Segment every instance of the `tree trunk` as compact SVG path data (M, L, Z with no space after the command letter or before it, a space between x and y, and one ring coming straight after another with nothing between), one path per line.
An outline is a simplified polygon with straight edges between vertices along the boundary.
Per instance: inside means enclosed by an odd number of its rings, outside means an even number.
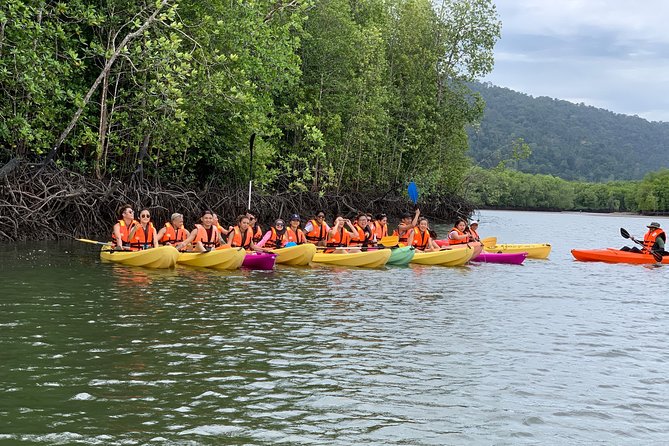
M80 117L95 91L104 77L108 76L111 69L115 61L130 41L142 35L147 28L153 23L164 6L168 4L170 0L161 0L156 9L137 30L131 33L127 34L121 43L109 59L104 68L91 87L84 98L82 103L75 113L72 119L60 136L49 153L44 162L45 164L52 161L55 157L59 149L63 142L76 125ZM130 23L123 26L130 26Z

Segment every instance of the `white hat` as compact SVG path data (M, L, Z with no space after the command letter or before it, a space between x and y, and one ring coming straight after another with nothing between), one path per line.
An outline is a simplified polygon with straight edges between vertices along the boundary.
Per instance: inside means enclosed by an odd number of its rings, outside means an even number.
M480 222L476 220L472 220L469 224L470 226L474 225L478 225L479 223Z

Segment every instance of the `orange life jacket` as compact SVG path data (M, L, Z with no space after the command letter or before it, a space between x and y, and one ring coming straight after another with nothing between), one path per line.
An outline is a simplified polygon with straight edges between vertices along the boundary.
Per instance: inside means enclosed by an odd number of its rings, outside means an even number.
M379 240L388 235L388 229L387 224L382 224L379 222L375 222L373 226L373 232L378 240Z
M140 222L133 220L129 226L126 225L124 220L122 219L118 221L120 228L122 245L127 246L130 244L129 237L129 233L132 228ZM118 241L116 240L116 236L113 232L111 237L114 244Z
M459 240L451 239L450 237L450 233L454 231L455 231L461 236L466 236L467 234L461 231L454 227L449 231L449 235L448 239L449 241L449 245L465 244L469 242L469 238L465 237L464 239Z
M412 244L416 249L421 250L425 250L428 245L430 239L430 235L429 230L422 232L416 227L414 230L414 235L413 239Z
M174 226L169 222L164 224L166 230L163 236L159 241L162 245L168 245L168 244L173 246L185 240L186 238L185 233L185 229L182 227L175 230Z
M209 238L207 231L202 224L196 224L195 229L197 232L193 242L194 247L199 241L206 249L210 249L218 247L221 245L220 239L220 235L216 227L212 225L211 230L211 235Z
M259 224L256 224L255 227L251 228L253 232L253 242L256 243L260 242L263 237L264 234Z
M253 241L253 230L249 227L246 232L243 238L242 235L241 230L238 226L234 226L234 234L231 243L231 247L242 247L245 249L250 249L251 244Z
M350 234L342 227L339 231L334 234L327 242L327 247L336 247L349 246L351 241Z
M277 249L283 247L283 236L284 235L280 236L274 227L270 227L271 234L268 240L265 242L264 247L271 249Z
M666 235L664 231L660 228L654 228L654 231L648 231L644 236L644 244L643 251L650 252L654 246L655 242L658 237L663 236L663 238L666 242Z
M303 231L299 228L295 231L289 227L286 231L284 235L284 242L293 242L297 244L302 244L306 243L306 238Z
M469 230L470 234L475 238L473 239L480 240L480 238L476 230L475 230L470 227Z
M325 222L321 225L318 224L315 219L310 220L313 229L306 234L306 239L312 243L316 243L320 241L325 240L327 236L327 232Z
M408 243L408 239L410 232L413 228L407 230L400 234L399 228L398 228L393 231L393 236L398 236L399 238L399 243L402 243L406 245Z
M366 232L364 229L355 223L354 228L357 232L357 237L351 240L351 246L362 246L366 247L374 244L373 240L374 236L370 227L370 230Z
M147 229L147 231L145 231L141 224L136 225L137 228L130 242L130 247L138 249L147 249L153 246L154 239L153 238L155 230L153 223L149 222Z

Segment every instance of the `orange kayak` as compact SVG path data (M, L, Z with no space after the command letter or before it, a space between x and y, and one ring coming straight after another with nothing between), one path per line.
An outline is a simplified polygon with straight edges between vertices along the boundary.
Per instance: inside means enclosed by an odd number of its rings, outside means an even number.
M595 261L611 263L647 264L653 264L657 263L653 255L623 251L613 248L606 249L593 249L589 250L579 249L574 249L570 251L576 260L585 261ZM669 264L669 256L667 256L662 258L662 264Z

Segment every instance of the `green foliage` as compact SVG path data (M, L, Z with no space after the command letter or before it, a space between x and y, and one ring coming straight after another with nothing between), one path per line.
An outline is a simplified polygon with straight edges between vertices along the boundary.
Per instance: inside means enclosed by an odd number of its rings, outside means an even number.
M103 71L126 35L142 27L163 2L135 2L128 0L38 2L27 0L6 0L0 8L0 87L6 94L0 97L0 144L13 154L39 158L51 148L78 107L85 106L75 128L58 151L58 163L86 173L124 178L139 172L162 180L198 183L214 181L239 186L248 180L248 137L258 133L254 154L254 176L257 187L279 190L356 191L397 189L411 179L419 181L425 194L456 190L471 163L465 154L469 141L464 127L474 124L483 114L483 101L466 83L489 73L493 65L492 50L501 30L492 0L444 0L435 5L429 0L313 0L282 2L271 0L169 1L140 36L130 42L107 71ZM84 104L86 93L101 73L105 74L89 103Z
M485 169L477 166L470 169L462 185L463 196L476 206L487 207L564 210L569 211L626 212L669 212L669 170L665 169L649 174L641 181L622 181L603 183L589 183L564 180L550 175L529 174L503 168Z
M640 179L646 173L668 166L666 143L669 138L669 123L650 122L635 116L626 116L593 107L545 97L536 98L504 88L473 83L471 88L481 94L486 103L486 110L479 127L471 129L471 155L478 165L487 168L493 167L508 158L509 141L522 138L531 149L531 156L508 165L524 172L548 174L571 180L590 181L607 181Z

